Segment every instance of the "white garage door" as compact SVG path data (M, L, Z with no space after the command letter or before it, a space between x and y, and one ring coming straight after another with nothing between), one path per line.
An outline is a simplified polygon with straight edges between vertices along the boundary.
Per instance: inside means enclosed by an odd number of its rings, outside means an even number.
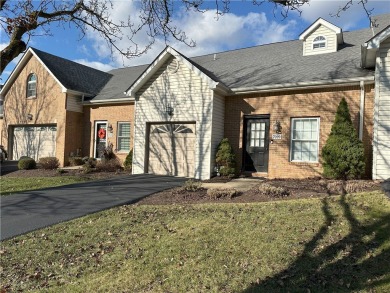
M161 124L157 125L150 125L149 152L149 163L148 172L151 173L163 175L170 175L188 177L194 177L195 166L194 162L195 156L195 147L196 141L195 124Z
M18 126L14 127L13 132L13 147L12 158L17 161L20 157L25 156L31 157L37 160L42 157L55 157L56 141L56 125L51 125L39 126L33 125L35 126Z

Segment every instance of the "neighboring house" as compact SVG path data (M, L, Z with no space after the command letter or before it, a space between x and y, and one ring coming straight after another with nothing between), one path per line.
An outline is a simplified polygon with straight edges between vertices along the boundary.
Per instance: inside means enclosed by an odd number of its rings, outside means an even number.
M156 173L207 179L214 174L216 147L223 137L228 137L235 151L238 169L243 173L254 176L305 178L322 174L321 152L333 124L337 107L342 97L347 100L352 118L365 149L366 159L366 177L385 179L390 177L390 15L376 16L379 28L347 32L320 18L301 34L299 40L277 43L189 58L167 46L150 65L112 70L106 73L30 48L18 64L1 91L4 102L1 143L7 146L12 160L24 155L39 157L53 155L59 158L62 164L67 164L70 155L77 155L99 157L102 149L110 142L121 160L133 148L133 173Z

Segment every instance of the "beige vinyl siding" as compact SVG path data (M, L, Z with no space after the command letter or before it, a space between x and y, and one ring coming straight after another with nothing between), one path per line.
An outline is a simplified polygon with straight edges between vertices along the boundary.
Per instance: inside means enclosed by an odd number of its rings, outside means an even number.
M308 35L304 41L303 46L303 54L304 56L309 55L321 54L325 53L336 52L337 50L337 37L336 33L332 30L322 25L320 25L315 31ZM324 48L313 49L313 40L319 36L324 36L326 39L326 47Z
M82 113L83 111L82 101L82 97L80 96L75 96L69 95L67 96L66 105L66 110L69 111Z
M163 64L159 69L145 84L136 94L136 104L134 146L133 173L138 174L147 172L147 158L148 132L147 134L148 123L175 122L183 123L190 122L195 122L196 127L195 172L195 178L206 179L210 177L211 141L212 109L212 93L206 80L202 78L184 64L180 62L178 71L174 73L167 71L167 66L175 60L172 56L168 61ZM174 109L174 116L169 116L165 111L167 105L171 105Z
M223 138L224 138L224 125L225 101L224 97L222 97L216 94L214 94L213 103L213 109L212 126L211 159L211 163L210 168L212 174L215 164L215 158L216 152L218 145Z
M390 38L381 44L377 57L376 68L376 98L374 126L374 142L373 175L374 179L386 179L390 178Z

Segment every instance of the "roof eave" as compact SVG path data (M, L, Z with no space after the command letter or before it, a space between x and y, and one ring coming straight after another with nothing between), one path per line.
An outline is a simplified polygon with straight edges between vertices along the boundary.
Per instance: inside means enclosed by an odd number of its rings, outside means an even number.
M335 32L338 35L340 35L341 33L341 39L339 40L339 36L337 41L342 41L343 40L342 36L342 29L331 23L321 18L318 18L315 22L302 32L299 37L299 40L303 40L314 30L318 27L318 26L323 25Z
M338 79L324 80L303 82L291 83L276 84L263 86L251 87L231 88L232 92L236 95L238 94L257 93L266 92L285 91L302 89L306 89L324 87L331 87L337 85L343 85L343 86L359 84L361 80L369 83L374 81L374 76L369 76L367 77L360 77L354 78Z
M127 98L115 99L107 99L95 100L83 101L82 105L87 105L104 104L118 104L127 103L131 103L135 101L135 99L131 97L125 97Z

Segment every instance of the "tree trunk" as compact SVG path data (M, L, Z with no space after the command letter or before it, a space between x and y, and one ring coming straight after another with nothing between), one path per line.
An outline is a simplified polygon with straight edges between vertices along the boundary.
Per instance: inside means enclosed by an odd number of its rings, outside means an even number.
M9 45L2 50L1 49L0 62L0 72L3 72L7 65L21 53L23 53L26 49L26 44L24 41L20 40L14 40L8 44Z

